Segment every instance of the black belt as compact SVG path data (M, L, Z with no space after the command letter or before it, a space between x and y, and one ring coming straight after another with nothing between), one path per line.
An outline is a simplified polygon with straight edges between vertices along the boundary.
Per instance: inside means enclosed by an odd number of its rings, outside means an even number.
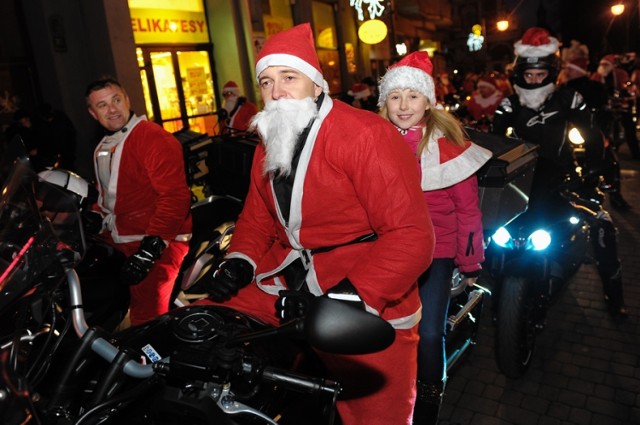
M361 236L351 241L345 243L324 247L301 251L301 256L304 256L304 263L302 258L296 259L283 270L283 275L288 287L295 290L300 290L304 285L307 272L307 268L304 264L309 264L311 259L308 256L309 254L314 255L319 253L323 253L331 251L337 248L359 243L376 241L378 238L377 233L373 232L372 233Z

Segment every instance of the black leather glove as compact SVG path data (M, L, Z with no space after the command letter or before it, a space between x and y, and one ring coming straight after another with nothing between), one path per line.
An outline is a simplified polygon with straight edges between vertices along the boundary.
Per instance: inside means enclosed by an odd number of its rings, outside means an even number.
M120 279L125 283L132 285L140 283L147 275L157 260L162 254L166 246L163 240L158 236L145 236L142 240L138 251L126 259L120 271Z
M284 322L299 318L305 317L309 309L311 303L314 297L311 293L305 291L285 290L281 290L275 305L276 312L276 316Z
M254 273L253 266L246 260L237 258L233 258L228 260L223 261L218 268L212 275L211 282L207 284L205 288L212 299L218 302L222 302L226 301L238 293L239 289L243 288L252 282Z

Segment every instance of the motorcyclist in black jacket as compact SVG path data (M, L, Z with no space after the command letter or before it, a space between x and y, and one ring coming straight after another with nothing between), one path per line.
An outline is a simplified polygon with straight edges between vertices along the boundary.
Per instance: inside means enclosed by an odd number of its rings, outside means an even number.
M560 60L558 56L559 42L544 29L534 26L523 34L523 38L514 44L516 57L513 78L515 93L502 101L495 114L492 132L504 135L510 127L517 137L539 144L539 154L530 195L528 211L533 217L544 216L544 211L553 206L553 202L558 202L557 191L552 190L569 181L576 181L582 177L578 174L573 150L568 139L568 132L572 126L578 128L585 140L586 159L585 164L586 169L603 157L602 133L591 119L591 114L581 95L566 86L558 86L556 82L560 68ZM625 316L627 312L624 303L620 261L617 254L616 230L608 213L602 209L592 226L592 238L598 270L603 282L604 292L611 314ZM597 179L593 179L592 188L597 191Z
M601 129L608 118L606 108L609 97L605 84L589 78L587 69L588 63L588 58L582 55L567 57L563 67L564 84L581 94L585 102L592 113L592 118ZM604 182L604 187L609 195L610 204L616 209L625 210L631 207L622 196L620 164L615 148L609 140L605 145L602 159L597 168L588 171L602 175Z

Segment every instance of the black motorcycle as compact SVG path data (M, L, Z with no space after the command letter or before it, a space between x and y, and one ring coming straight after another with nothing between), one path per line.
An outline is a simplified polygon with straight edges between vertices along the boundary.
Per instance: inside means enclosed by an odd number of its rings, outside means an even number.
M494 316L496 327L496 356L498 367L507 377L514 378L522 377L531 364L534 353L536 337L544 328L546 314L553 301L583 264L590 261L594 254L591 250L591 239L598 236L594 230L599 225L596 220L603 220L612 227L608 214L602 207L603 194L593 185L576 173L559 188L550 190L545 208L523 213L507 224L498 228L491 237L486 256L485 267L494 281L496 297Z
M322 365L315 356L315 349L330 353L361 354L382 350L394 341L395 332L387 322L358 308L324 297L316 297L306 318L289 322L279 327L268 326L249 316L222 306L188 306L176 309L146 324L113 334L88 325L84 314L81 284L75 268L81 261L86 250L81 219L72 198L58 187L42 181L26 166L18 165L12 171L0 194L0 415L2 424L44 423L49 424L163 424L167 423L210 424L290 423L330 424L335 422L335 402L341 391L340 383L326 379Z

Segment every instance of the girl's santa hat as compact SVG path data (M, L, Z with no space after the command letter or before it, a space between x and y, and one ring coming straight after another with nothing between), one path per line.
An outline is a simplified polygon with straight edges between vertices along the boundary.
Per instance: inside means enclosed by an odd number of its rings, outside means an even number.
M398 89L409 89L417 91L427 97L431 105L436 105L435 86L432 74L434 68L427 52L419 51L405 56L402 60L388 68L380 83L380 92L378 105L382 107L391 91Z
M329 93L328 83L324 80L318 58L315 49L315 44L311 27L309 23L304 23L271 36L264 44L258 55L255 70L256 77L259 81L260 74L267 68L273 66L284 66L293 68L299 71L308 77L317 85L323 88L324 92Z

